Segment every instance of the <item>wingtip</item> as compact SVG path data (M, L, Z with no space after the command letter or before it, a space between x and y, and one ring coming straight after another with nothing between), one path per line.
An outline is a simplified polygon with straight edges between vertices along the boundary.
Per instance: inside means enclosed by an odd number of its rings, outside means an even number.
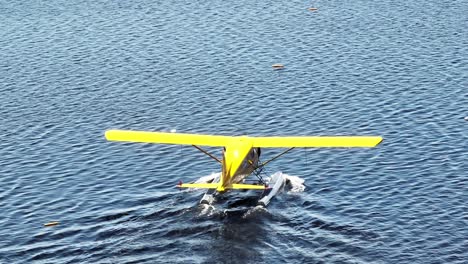
M373 146L376 146L382 143L384 139L382 138L384 137L378 136L377 139L376 144Z
M104 137L108 140L108 134L109 130L106 130L104 133Z
M115 131L116 130L110 129L108 131L107 129L104 133L104 136L108 141L113 140L113 135Z
M178 183L176 186L176 188L182 188L183 183L180 179Z

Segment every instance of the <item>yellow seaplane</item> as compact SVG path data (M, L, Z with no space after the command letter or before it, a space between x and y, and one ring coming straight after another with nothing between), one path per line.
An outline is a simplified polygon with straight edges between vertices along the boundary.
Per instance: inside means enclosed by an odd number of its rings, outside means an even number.
M382 141L382 137L376 136L282 136L266 137L236 136L207 135L178 133L156 132L124 130L109 130L104 133L107 140L113 141L166 144L191 145L214 160L221 164L222 169L220 175L211 182L197 183L178 183L177 188L200 188L212 190L211 193L207 192L201 202L206 203L212 203L214 193L223 193L229 190L263 190L264 194L260 204L266 205L284 184L285 180L281 175L277 175L274 179L267 183L259 174L267 164L295 148L367 148L374 147ZM287 148L283 152L264 162L260 162L261 148ZM220 159L199 146L210 147L221 147L223 152ZM252 184L246 183L246 178L252 174L256 175L258 179Z

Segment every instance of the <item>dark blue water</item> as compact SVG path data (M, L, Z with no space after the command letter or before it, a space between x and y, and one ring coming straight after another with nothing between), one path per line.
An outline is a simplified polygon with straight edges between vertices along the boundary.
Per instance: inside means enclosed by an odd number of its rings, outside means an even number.
M460 0L370 1L178 1L25 1L0 1L0 263L400 263L468 263L468 233L468 122L464 120L468 113L468 2ZM378 147L373 149L297 149L269 166L268 174L281 171L304 182L305 190L286 192L277 197L266 210L251 208L228 210L224 207L204 208L197 206L202 191L179 191L174 188L179 179L188 182L220 171L218 164L191 147L106 142L102 134L111 128L235 135L380 135L386 140ZM284 63L284 70L274 71L271 64ZM43 227L49 221L60 221L56 227ZM265 150L264 156L275 155L276 150ZM318 12L307 11L308 7L318 7ZM238 194L232 201L247 199Z

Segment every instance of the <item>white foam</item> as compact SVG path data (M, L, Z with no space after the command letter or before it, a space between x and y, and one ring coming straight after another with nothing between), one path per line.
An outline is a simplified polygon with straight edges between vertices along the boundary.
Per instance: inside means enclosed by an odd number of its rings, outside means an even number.
M245 219L246 218L250 217L251 215L256 213L257 212L268 212L268 211L265 207L258 205L254 207L247 210L247 212L241 217Z
M200 204L201 208L201 211L198 216L212 216L214 213L216 209L214 206L205 204Z
M304 184L305 180L297 176L295 176L284 174L286 180L288 180L291 187L292 188L288 191L294 193L302 192L305 190L305 186Z
M213 173L209 175L200 177L200 178L195 181L195 183L207 183L213 181L216 177L220 176L220 174L218 171L217 173Z

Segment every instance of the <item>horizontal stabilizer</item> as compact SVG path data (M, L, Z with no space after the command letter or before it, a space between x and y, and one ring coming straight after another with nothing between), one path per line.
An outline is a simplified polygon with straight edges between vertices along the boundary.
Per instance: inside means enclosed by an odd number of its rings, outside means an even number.
M181 183L176 186L176 187L181 188L191 188L212 189L216 189L219 187L219 183L192 183L184 184L186 183ZM246 189L259 190L263 190L268 189L268 186L261 185L245 184L231 184L233 185L223 188L226 189Z
M218 185L217 183L192 183L184 184L186 183L181 183L176 186L176 187L181 188L196 188L211 189L215 189L219 186Z
M268 186L262 185L244 184L232 184L232 187L229 189L247 189L260 190L264 190L269 188Z

